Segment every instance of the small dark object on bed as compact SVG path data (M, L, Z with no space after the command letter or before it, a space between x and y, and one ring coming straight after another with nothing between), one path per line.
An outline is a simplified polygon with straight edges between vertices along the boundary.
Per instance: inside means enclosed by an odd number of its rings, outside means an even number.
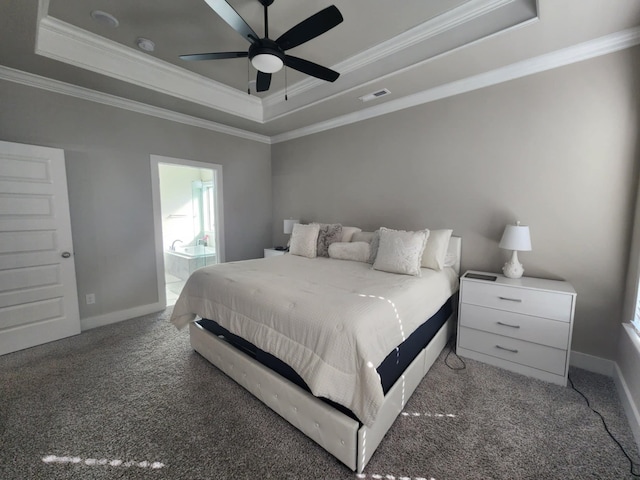
M286 250L286 247L282 246L276 246L273 248L277 251L282 251Z

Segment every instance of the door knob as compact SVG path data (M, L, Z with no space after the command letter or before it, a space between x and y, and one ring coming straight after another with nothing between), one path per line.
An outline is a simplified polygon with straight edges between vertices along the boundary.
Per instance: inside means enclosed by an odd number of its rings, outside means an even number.
M62 258L69 258L71 257L71 253L66 251L61 254Z

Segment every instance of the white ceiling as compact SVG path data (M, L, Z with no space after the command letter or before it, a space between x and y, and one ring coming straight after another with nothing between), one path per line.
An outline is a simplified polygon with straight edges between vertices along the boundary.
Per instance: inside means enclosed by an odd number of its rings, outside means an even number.
M223 21L203 0L147 0L125 1L103 0L24 0L20 2L0 2L0 17L10 20L0 32L0 64L11 68L0 70L0 76L15 81L27 81L109 103L129 103L128 107L156 113L171 112L175 119L267 141L287 139L503 81L640 43L640 3L636 0L344 0L276 0L269 10L269 37L274 39L307 17L332 4L339 8L345 20L332 30L288 52L341 72L341 77L334 83L324 82L287 68L287 102L284 97L284 71L274 74L270 92L248 95L248 59L187 62L178 59L179 54L224 51L246 51L249 43ZM263 6L256 0L227 0L257 33L263 34ZM120 25L114 29L94 21L89 12L102 9L118 18ZM136 49L135 41L140 35L156 42L156 50L151 54ZM366 104L358 97L387 87L392 93ZM255 71L251 66L250 79L255 79Z

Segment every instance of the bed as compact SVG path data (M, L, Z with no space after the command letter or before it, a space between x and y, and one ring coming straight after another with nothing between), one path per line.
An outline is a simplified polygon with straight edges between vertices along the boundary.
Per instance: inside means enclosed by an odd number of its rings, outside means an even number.
M453 332L455 300L458 284L461 238L451 237L446 248L452 264L438 272L422 267L420 277L376 271L369 263L321 257L311 258L289 254L270 258L227 263L197 270L189 279L174 308L171 320L178 328L189 326L191 345L196 351L354 471L362 472L369 459L419 383L431 366Z

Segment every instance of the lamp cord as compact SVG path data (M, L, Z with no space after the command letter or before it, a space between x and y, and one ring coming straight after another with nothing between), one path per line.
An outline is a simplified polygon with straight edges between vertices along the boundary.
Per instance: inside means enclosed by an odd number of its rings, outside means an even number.
M450 337L447 346L449 350L445 358L444 362L447 367L455 371L458 371L466 369L466 365L463 359L454 352L454 347L456 336L455 334ZM462 366L457 367L449 364L449 356L453 353L456 358L462 363Z
M634 467L639 464L633 461L620 442L614 436L609 429L603 416L591 406L589 401L587 397L580 391L575 387L573 382L570 376L568 374L568 378L571 388L582 396L586 403L588 408L598 415L607 433L611 438L617 445L624 455L628 460L630 464L630 472L633 477L640 478L640 473L634 473Z

